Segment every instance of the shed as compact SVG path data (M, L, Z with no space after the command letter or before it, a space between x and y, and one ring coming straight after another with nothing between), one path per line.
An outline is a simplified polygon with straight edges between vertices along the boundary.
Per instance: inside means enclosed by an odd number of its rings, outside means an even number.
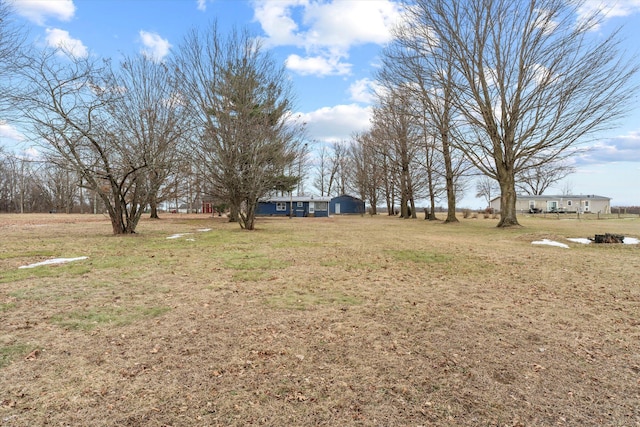
M340 196L332 198L330 202L330 214L340 215L347 214L361 214L365 213L365 203L359 198L344 194Z
M289 216L292 211L294 216L299 217L329 217L329 203L331 199L328 197L300 196L285 197L272 197L259 199L256 214L264 216Z
M516 202L516 208L517 212L526 213L548 212L557 213L598 213L607 214L611 213L610 203L611 198L602 196L592 195L517 195ZM500 197L492 199L490 205L493 210L500 211Z

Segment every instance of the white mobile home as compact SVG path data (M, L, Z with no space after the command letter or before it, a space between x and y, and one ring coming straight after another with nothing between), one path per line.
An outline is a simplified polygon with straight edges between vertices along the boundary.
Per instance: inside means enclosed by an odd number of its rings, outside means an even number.
M596 195L518 195L516 201L516 209L518 213L537 213L542 212L565 213L598 213L607 214L611 212L610 198ZM496 211L500 211L500 197L492 199L490 205Z

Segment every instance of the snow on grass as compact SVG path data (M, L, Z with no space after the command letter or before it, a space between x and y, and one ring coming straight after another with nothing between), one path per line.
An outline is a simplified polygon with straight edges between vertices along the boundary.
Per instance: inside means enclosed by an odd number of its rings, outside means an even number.
M178 233L167 237L167 239L177 239L185 236L186 235L193 234L191 233Z
M82 257L70 258L59 258L51 259L40 262L19 267L20 269L29 268L33 268L46 265L58 264L72 262L87 259L87 255Z
M544 245L555 246L565 248L569 248L569 246L563 243L558 242L547 239L543 239L542 241L533 241L532 244L537 245Z
M166 239L178 239L188 235L194 234L192 233L177 233L167 237ZM207 232L213 230L210 228L201 228L203 229L198 229L195 231L202 232ZM188 238L187 241L194 241L196 240L192 238Z
M592 241L587 238L569 238L566 240L572 241L570 242L585 244L590 244L591 242Z
M571 241L572 242L584 244L589 244L593 241L587 238L568 238L567 240ZM639 244L640 240L637 238L629 237L625 237L623 241L624 244Z

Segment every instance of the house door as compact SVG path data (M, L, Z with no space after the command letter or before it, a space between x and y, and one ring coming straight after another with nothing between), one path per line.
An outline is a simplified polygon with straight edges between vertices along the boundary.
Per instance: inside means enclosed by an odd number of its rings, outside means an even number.
M558 204L557 201L548 201L547 204L547 211L550 212L557 212L558 208Z
M335 203L335 214L339 214L341 213L340 210L340 203Z
M309 214L314 214L315 210L315 206L314 202L309 202L309 206L308 210Z

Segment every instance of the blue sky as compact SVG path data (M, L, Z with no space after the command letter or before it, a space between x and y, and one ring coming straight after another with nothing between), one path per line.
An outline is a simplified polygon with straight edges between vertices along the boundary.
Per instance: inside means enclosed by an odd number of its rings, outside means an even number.
M307 123L310 140L329 142L349 139L353 132L367 130L370 114L372 78L377 66L381 49L389 40L389 30L398 17L399 4L392 0L24 0L10 0L38 46L63 44L79 55L90 55L117 60L123 55L143 51L158 58L163 58L179 45L187 31L194 27L203 27L216 20L223 31L234 26L245 27L264 39L265 45L287 68L292 78L297 96L297 109ZM612 205L640 205L640 98L636 96L627 116L614 128L588 143L589 151L573 159L577 171L547 193L559 193L568 185L575 194L594 194L612 197ZM603 1L589 0L585 6L590 7L605 3L609 18L592 36L601 37L622 24L626 54L640 58L640 0ZM19 132L0 119L0 146L20 139ZM474 198L475 188L470 188L459 206L475 208L484 205L483 199Z

